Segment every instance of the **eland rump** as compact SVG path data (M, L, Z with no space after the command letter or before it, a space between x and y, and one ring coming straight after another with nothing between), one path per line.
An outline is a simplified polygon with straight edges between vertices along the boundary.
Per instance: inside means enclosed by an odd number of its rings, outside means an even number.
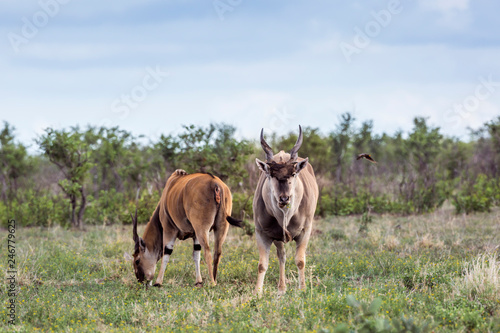
M182 240L193 237L193 259L195 264L196 286L202 286L202 279L200 271L200 252L203 247L205 260L208 270L208 274L211 284L215 286L218 265L221 259L222 247L229 228L229 224L241 227L241 222L231 217L232 203L232 197L229 188L218 178L210 174L187 174L184 170L178 169L168 179L160 200L144 231L143 237L139 237L137 233L137 211L133 224L133 239L135 243L135 249L133 257L134 272L139 282L147 281L151 283L154 276L157 262L162 259L160 271L157 277L155 286L161 286L165 270L174 246L176 239ZM215 242L213 260L210 252L209 241L209 233L213 229Z
M282 151L275 155L264 139L262 129L261 134L261 145L266 155L266 162L256 159L258 167L262 172L259 179L253 202L253 208L256 236L259 252L258 276L255 293L261 295L265 274L268 268L269 254L271 243L275 244L279 261L279 281L278 288L280 295L286 292L285 264L286 258L284 244L293 239L296 243L295 262L298 268L299 276L299 289L306 289L305 279L306 249L310 236L319 193L313 168L308 162L308 158L300 158L297 153L302 143L303 137L302 130L299 125L299 135L296 143L289 154Z

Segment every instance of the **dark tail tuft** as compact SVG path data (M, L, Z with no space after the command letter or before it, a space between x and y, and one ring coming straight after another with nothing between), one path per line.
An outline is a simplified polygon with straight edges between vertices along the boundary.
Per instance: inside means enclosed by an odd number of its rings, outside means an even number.
M230 216L227 216L226 220L232 225L236 227L243 228L243 225L241 220L238 220Z

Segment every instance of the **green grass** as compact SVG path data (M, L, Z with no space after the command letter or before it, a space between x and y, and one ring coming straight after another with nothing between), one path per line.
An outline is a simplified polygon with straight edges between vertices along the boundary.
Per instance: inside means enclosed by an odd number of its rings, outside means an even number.
M500 332L500 306L498 248L500 241L500 211L461 217L443 210L429 215L404 217L376 216L367 225L367 231L360 233L361 217L329 218L317 221L308 249L306 269L307 288L305 292L297 290L297 269L294 263L294 245L287 244L287 278L289 283L287 294L279 297L277 293L278 263L273 246L262 298L253 296L258 260L255 238L244 235L244 230L232 228L226 241L218 278L218 286L194 288L194 268L191 241L177 242L161 288L146 288L136 283L131 264L124 259L123 252L133 250L131 226L88 227L85 232L55 228L18 228L16 232L19 294L17 298L17 325L8 328L6 314L7 298L5 284L1 291L0 331L47 331L84 332L101 331L134 332L207 331L262 332L299 331L333 332L337 328L360 329L363 324L392 323L397 320L412 321L415 326L422 328L426 324L436 332ZM382 301L375 314L365 314L346 299L351 294L361 303L370 304L375 298ZM6 238L2 236L0 267L5 273L7 263ZM202 275L206 283L206 266L202 263ZM495 253L485 259L484 253Z

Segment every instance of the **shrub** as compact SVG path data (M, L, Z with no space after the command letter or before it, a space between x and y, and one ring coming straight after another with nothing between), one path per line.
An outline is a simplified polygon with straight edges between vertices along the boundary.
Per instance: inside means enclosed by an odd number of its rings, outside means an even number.
M88 203L85 213L85 222L88 224L111 224L120 222L125 207L126 199L123 193L116 192L115 188L108 191L101 190L97 199L90 195L87 197Z
M10 201L8 205L0 202L0 215L9 217L9 219L15 219L18 224L22 226L44 226L59 225L66 226L70 221L70 213L68 209L69 205L67 199L60 196L56 196L29 189L23 193L19 198ZM6 220L1 223L6 227Z
M252 193L249 197L247 194L239 192L233 192L232 195L232 204L233 202L232 211L232 215L237 218L244 219L247 217L253 217L253 207L252 209L253 199L254 195Z
M149 222L150 218L153 214L159 202L161 196L158 192L154 191L151 193L144 191L137 201L137 202L129 200L122 211L121 215L121 223L126 224L131 224L132 222L130 214L134 215L137 208L138 224L144 224Z
M254 221L249 221L245 219L244 218L242 222L243 230L244 230L246 235L251 236L253 236L255 232L255 226L253 222Z
M343 216L353 214L363 214L369 210L374 213L412 213L414 210L412 203L408 202L393 201L386 194L377 195L367 192L361 192L356 195L351 192L329 192L325 190L321 194L321 198L318 203L316 214L324 217L330 215Z
M463 213L468 214L474 212L489 212L493 204L498 204L500 197L500 187L494 179L488 179L486 175L480 174L474 182L470 182L464 185L464 187L460 190L458 194L453 197L453 203L457 214Z

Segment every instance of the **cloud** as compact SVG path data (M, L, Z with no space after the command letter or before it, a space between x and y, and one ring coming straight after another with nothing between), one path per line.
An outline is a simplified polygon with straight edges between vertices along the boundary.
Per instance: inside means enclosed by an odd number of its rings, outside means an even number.
M374 19L371 13L387 9L387 0L369 2L332 2L321 0L312 2L244 1L221 21L210 2L200 4L192 0L111 0L101 4L95 0L70 1L51 22L18 53L14 53L5 37L0 45L3 56L0 60L0 97L5 119L17 127L23 140L28 140L43 127L97 124L104 119L134 133L153 137L180 129L181 124L195 123L202 126L222 121L235 125L243 137L256 139L262 127L279 132L296 131L298 125L318 127L326 133L334 128L340 113L353 110L359 121L373 119L377 131L391 133L398 129L411 130L413 116L429 116L431 121L448 133L464 134L469 118L452 131L445 128L446 111L474 91L478 77L492 75L500 80L500 43L496 13L500 10L499 2L460 0L423 0L403 2L403 11L348 65L337 45L353 38L355 25L361 28ZM112 102L142 82L147 67L162 67L171 74L126 120L111 112ZM23 16L30 17L41 8L36 1L28 5L23 2L10 2L0 16L0 35L21 31ZM470 116L470 124L476 126L498 114L500 93L495 93Z
M436 21L437 25L452 30L459 30L463 31L470 26L473 20L470 10L470 0L420 0L420 6L426 10L438 12L441 16Z
M434 10L446 13L450 11L458 10L459 11L464 11L469 9L469 4L470 0L420 0L421 6L427 9Z

